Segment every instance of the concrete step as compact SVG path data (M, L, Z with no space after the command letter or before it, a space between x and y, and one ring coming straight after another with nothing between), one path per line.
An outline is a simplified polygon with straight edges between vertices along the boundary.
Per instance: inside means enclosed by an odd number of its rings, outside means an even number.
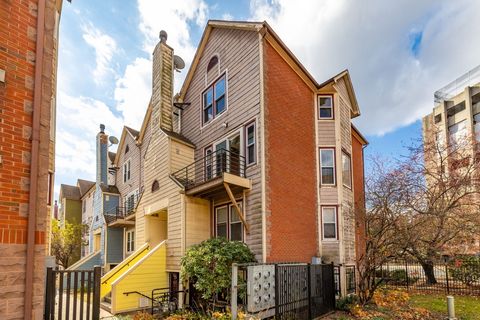
M110 313L111 311L111 302L103 301L101 301L100 306L101 309L106 311Z

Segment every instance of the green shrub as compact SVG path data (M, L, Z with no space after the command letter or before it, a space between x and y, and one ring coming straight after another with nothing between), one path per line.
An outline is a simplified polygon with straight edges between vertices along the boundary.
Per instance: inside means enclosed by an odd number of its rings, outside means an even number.
M358 297L355 295L347 295L346 297L342 297L337 300L336 303L336 309L343 311L350 311L350 308L354 305L358 303Z
M184 279L194 279L194 285L204 300L214 300L215 297L228 291L231 286L231 265L234 263L245 263L256 262L255 256L247 246L246 244L236 241L229 241L224 238L212 238L192 247L188 249L181 261L181 274ZM240 277L238 282L241 283Z
M480 281L480 257L470 256L466 256L459 260L455 260L449 268L449 273L454 280L460 281L465 284L470 286L476 282Z
M381 278L383 279L385 283L393 285L407 285L407 274L405 269L386 270L384 269L383 271L379 269L378 271L377 269L375 274L377 278ZM408 284L410 285L415 284L418 280L420 278L413 276L409 275L408 278Z

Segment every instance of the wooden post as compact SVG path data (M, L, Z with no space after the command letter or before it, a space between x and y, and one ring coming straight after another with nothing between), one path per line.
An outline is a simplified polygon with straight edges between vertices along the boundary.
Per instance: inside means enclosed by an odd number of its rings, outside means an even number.
M232 192L228 183L225 182L223 183L229 197L237 211L240 218L245 227L247 233L249 233L249 226L245 219L243 212L240 209L238 205Z
M237 318L237 307L238 287L238 266L235 262L232 265L232 274L231 295L231 308L232 320L236 320Z
M101 271L101 267L99 266L95 266L94 269L94 286L93 291L92 312L92 320L99 320L100 316L100 291Z

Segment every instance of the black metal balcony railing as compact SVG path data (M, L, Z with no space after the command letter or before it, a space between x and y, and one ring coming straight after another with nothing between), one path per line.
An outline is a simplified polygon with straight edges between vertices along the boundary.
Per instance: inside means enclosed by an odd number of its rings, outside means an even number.
M118 207L118 206L106 211L104 214L105 219L107 224L111 223L120 219L124 219L130 214L126 207Z
M220 149L197 160L191 164L173 173L172 176L187 189L189 189L216 178L222 176L223 173L228 173L245 178L245 157L238 154L238 153L223 149Z

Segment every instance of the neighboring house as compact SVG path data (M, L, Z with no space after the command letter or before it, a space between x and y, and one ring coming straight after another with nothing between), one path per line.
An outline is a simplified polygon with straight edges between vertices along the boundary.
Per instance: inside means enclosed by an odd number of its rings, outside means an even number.
M81 196L82 208L82 224L87 226L87 233L83 236L83 240L86 245L82 246L81 254L81 258L85 257L91 253L89 243L90 234L89 232L89 228L92 222L93 216L93 197L96 183L92 181L77 179L77 185L79 188Z
M61 184L59 194L60 207L59 210L59 216L60 226L64 227L66 222L73 224L78 224L82 222L82 205L80 189L76 186Z
M166 35L163 31L153 54L152 96L140 132L124 128L115 160L116 185L123 200L117 208L128 207L129 194L139 194L133 215L122 215L114 222L108 222L109 228L116 226L124 229L124 255L126 259L102 278L102 296L111 295L111 312L116 313L138 308L140 296L122 294L128 290L147 292L166 285L175 290L179 287L180 260L190 246L212 237L222 237L247 243L260 262L311 261L333 262L343 266L354 266L365 245L363 162L363 149L368 143L351 122L360 112L348 71L344 71L320 84L306 70L266 23L209 21L181 91L173 98L173 75L175 67L173 49L166 44ZM345 269L341 268L341 289L344 294L348 285ZM150 268L156 269L155 277L146 278L140 275Z
M1 112L0 131L0 179L2 187L0 191L0 243L2 279L0 283L0 319L43 319L46 264L49 247L51 213L53 208L54 163L55 143L56 81L58 42L58 29L62 5L62 0L31 0L26 2L18 1L0 1L0 108Z
M434 107L432 112L423 118L423 137L425 145L435 145L449 147L459 144L464 147L465 155L477 160L479 159L478 152L478 144L480 141L480 66L476 67L444 87L435 92L434 97ZM453 255L458 254L480 254L480 236L445 248L445 254ZM453 159L450 157L446 157L446 163L447 167L457 167L462 159Z

